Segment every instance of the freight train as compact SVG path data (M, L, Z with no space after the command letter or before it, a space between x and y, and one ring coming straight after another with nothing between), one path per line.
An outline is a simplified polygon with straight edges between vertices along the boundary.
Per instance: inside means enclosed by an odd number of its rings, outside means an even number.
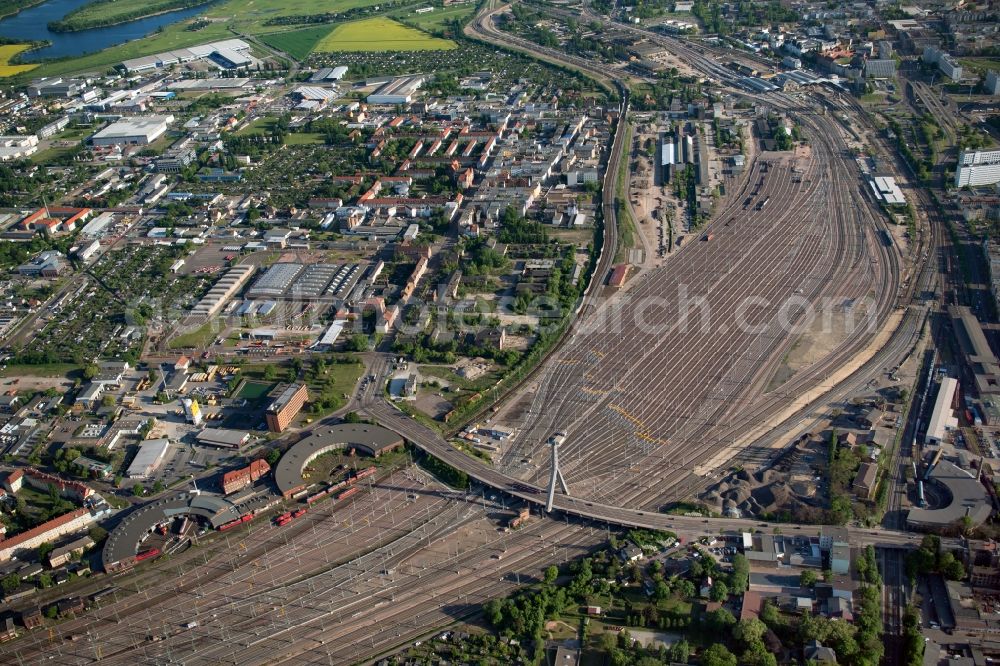
M345 478L339 482L331 485L324 489L312 495L308 496L305 500L307 504L311 504L324 498L331 495L336 495L338 500L345 496L344 492L337 496L337 493L352 486L359 481L375 474L377 470L376 466L371 466L363 470L352 472Z

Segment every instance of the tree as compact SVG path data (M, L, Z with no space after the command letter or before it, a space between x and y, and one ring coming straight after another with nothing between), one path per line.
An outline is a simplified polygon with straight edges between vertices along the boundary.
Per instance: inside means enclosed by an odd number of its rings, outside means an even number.
M817 573L810 569L804 569L800 575L800 587L805 588L812 588L817 583L818 579Z
M276 448L272 448L268 450L265 458L269 465L273 467L277 463L280 458L282 454L280 449Z
M706 613L706 618L708 622L710 630L717 634L724 634L729 632L736 623L736 619L731 612L724 608L720 608Z
M730 578L731 589L734 594L741 594L746 591L748 585L749 569L749 564L744 554L736 554L733 558L732 564L733 568L732 574Z
M138 483L133 486L132 491L133 495L137 497L144 496L146 493L145 488L142 483Z
M737 666L737 658L722 644L716 643L707 648L702 655L700 663L704 666Z
M670 645L669 654L669 661L674 663L687 664L690 656L690 646L687 640L682 639Z
M94 364L89 364L84 368L82 373L85 380L91 380L95 378L100 373L100 369L98 365Z
M272 364L268 364L265 368L263 374L263 378L268 381L274 381L277 377L277 368Z
M951 552L946 552L941 555L939 567L941 574L950 580L956 581L961 580L965 577L966 572L961 561L957 560Z
M99 526L95 525L88 530L88 534L91 539L97 544L104 540L108 534L107 530Z
M683 579L677 583L675 588L680 596L685 599L688 599L694 596L696 591L693 582L687 579Z
M547 568L544 573L544 581L546 585L551 585L555 581L558 576L558 568L554 565Z
M745 645L761 642L763 637L767 630L765 623L758 619L754 618L748 618L750 619L740 620L733 629L733 637Z
M709 596L710 600L717 602L725 601L729 594L729 589L725 582L721 580L715 582L710 590Z
M152 491L154 494L158 494L164 490L165 486L161 480L157 480L152 487Z
M0 579L0 587L2 587L3 591L8 594L14 591L21 584L21 578L16 573L12 573Z
M366 351L368 348L369 341L367 336L363 334L354 334L348 341L346 347L349 351L360 352Z
M49 542L44 542L38 546L37 550L37 554L39 562L43 562L47 557L55 548L53 544Z
M44 613L48 619L55 619L58 615L58 609L56 605L52 605L47 607Z
M499 600L495 599L492 599L484 605L484 613L491 624L495 627L499 627L502 625L504 617L502 612L503 606Z
M39 574L38 581L40 589L46 589L52 586L53 583L51 575L47 573Z
M768 627L773 629L777 626L782 626L784 623L782 618L776 606L769 600L765 599L761 607L760 618L764 623Z

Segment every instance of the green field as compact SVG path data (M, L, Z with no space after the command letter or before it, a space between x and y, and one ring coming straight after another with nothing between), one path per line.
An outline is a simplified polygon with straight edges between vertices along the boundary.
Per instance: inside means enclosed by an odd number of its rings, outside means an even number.
M331 24L297 30L270 34L262 39L266 44L299 60L303 60L310 54L317 43L332 31Z
M168 344L169 349L178 349L192 347L198 349L204 348L211 344L214 339L219 332L219 328L214 321L210 320L197 329L179 335L171 339Z
M252 401L258 400L266 396L276 385L274 382L260 382L247 380L236 397Z
M435 38L419 30L401 24L389 18L378 17L340 25L318 43L314 50L318 52L390 51L450 50L458 46L450 40Z
M416 14L411 11L395 14L397 18L428 32L442 28L446 23L457 19L463 22L475 11L474 5L459 5L449 8L434 7L434 11L421 14Z
M225 0L205 7L204 12L194 17L175 23L148 37L123 44L92 54L46 63L33 72L32 76L49 76L80 72L103 71L124 60L243 35L262 35L288 31L288 26L268 26L263 23L275 17L320 14L379 4L379 0ZM185 29L198 19L210 19L212 23L195 31Z
M37 377L67 377L81 370L81 366L69 363L50 363L52 364L29 365L21 365L13 364L0 371L0 377L34 376Z
M316 145L325 143L325 135L316 133L306 133L297 132L287 134L284 139L284 144L293 146L298 145Z

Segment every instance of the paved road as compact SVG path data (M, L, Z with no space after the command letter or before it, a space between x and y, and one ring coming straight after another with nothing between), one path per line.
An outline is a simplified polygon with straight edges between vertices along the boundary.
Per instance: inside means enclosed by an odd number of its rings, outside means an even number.
M553 505L554 511L581 518L628 527L673 531L681 535L691 536L730 531L770 531L777 528L786 533L817 534L821 526L763 522L758 520L677 516L604 504L583 499L557 494ZM509 476L455 448L435 432L416 422L390 404L379 402L366 408L365 412L386 427L395 430L422 449L452 466L465 472L475 481L536 505L541 511L544 507L545 491L542 486L530 484ZM883 528L851 528L847 530L852 547L871 545L889 547L917 547L921 536Z

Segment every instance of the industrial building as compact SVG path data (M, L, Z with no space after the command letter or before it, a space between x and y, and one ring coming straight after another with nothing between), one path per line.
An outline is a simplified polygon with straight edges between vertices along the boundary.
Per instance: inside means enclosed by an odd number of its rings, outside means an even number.
M0 136L0 161L6 161L26 158L34 153L38 150L38 137L35 135L9 135L7 136Z
M947 309L952 321L954 332L962 353L963 359L973 376L976 392L980 398L1000 394L1000 362L994 354L985 336L981 324L969 307L953 305Z
M907 515L907 525L916 528L933 529L957 525L963 517L968 516L975 526L980 525L988 519L992 511L990 499L985 488L978 478L978 472L964 470L948 460L939 460L936 464L932 465L926 474L925 482L942 486L945 490L942 496L951 499L946 505L934 508L911 508Z
M874 176L869 180L869 184L876 198L887 205L906 205L905 196L895 181L894 177L878 176Z
M170 447L170 441L165 438L147 440L141 443L138 453L128 468L127 473L128 478L137 479L145 479L155 472L164 460Z
M280 433L290 424L308 399L308 392L305 383L296 383L283 387L268 407L265 415L268 428L271 432Z
M130 145L147 145L152 143L161 136L166 133L168 126L174 119L172 115L156 115L152 116L123 118L110 124L90 137L90 143L95 146Z
M413 96L422 85L425 79L421 74L393 79L387 82L366 98L369 104L407 104L413 101Z
M348 70L348 66L339 66L331 68L330 67L322 68L312 75L310 81L314 83L329 81L338 81L344 77Z
M336 426L314 430L312 435L301 440L288 449L275 466L274 475L276 485L284 497L289 498L306 488L309 484L303 477L304 468L314 459L326 453L337 450L356 450L372 457L377 457L386 452L403 446L404 439L396 433L383 427L369 424L342 424Z
M280 296L288 290L295 279L303 270L304 266L298 263L275 263L263 274L247 292L247 298L271 298Z
M250 299L332 300L336 298L345 299L361 277L363 266L359 264L329 264L325 263L307 264L284 262L272 265L248 290L246 296ZM252 303L248 309L253 307Z
M244 60L251 60L248 56L251 47L248 43L240 39L231 39L188 47L123 61L120 66L129 72L140 72L203 59L210 59L224 67L241 66Z
M958 425L958 420L954 414L953 407L958 384L957 378L944 377L941 381L926 434L926 443L939 444L944 440L948 431L955 429Z
M255 269L254 265L238 265L229 269L202 298L192 311L192 315L201 319L209 319L218 313L230 299L238 293L254 273Z
M1000 150L992 150L990 151L962 151L959 155L955 178L955 187L972 187L990 185L1000 182Z
M202 445L220 448L233 448L238 449L250 441L250 433L243 431L215 428L205 428L196 435L197 442Z

